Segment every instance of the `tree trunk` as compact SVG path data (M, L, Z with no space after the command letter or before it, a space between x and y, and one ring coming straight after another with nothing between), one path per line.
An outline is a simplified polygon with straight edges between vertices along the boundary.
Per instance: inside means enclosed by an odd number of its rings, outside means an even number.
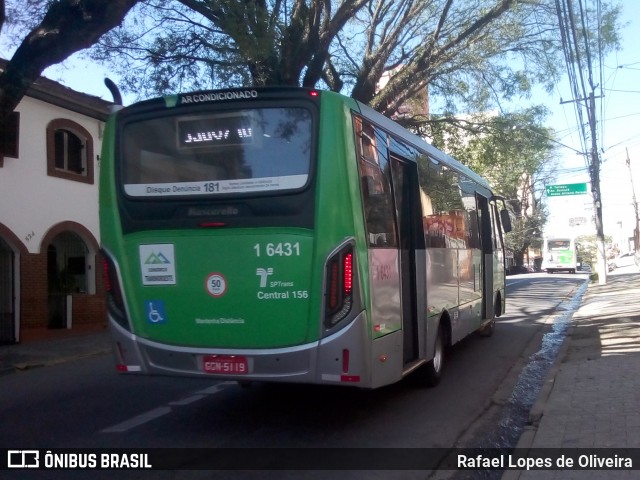
M0 132L5 132L6 122L10 114L19 103L32 83L36 81L45 69L64 60L74 53L92 46L105 33L121 23L125 16L139 0L63 0L52 3L41 23L28 34L0 75Z

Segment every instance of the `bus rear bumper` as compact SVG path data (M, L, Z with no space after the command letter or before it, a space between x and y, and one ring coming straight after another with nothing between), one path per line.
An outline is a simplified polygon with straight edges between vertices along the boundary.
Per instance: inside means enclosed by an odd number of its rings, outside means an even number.
M369 358L370 353L366 347L366 314L362 312L344 328L330 336L317 341L292 347L269 349L215 349L179 346L157 342L137 336L110 319L110 324L117 370L122 373L201 377L225 380L329 384L345 384L370 389ZM345 350L349 366L345 368Z

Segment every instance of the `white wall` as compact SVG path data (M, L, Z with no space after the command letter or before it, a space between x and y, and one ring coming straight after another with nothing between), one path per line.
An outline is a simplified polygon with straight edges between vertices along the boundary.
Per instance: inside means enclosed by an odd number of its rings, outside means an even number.
M98 202L98 187L99 165L96 158L100 153L104 123L98 120L25 96L16 109L20 114L19 158L4 157L4 167L0 168L0 222L6 226L18 237L31 253L39 253L43 237L51 227L63 221L73 221L82 225L90 231L99 243ZM71 120L85 127L93 138L93 158L87 161L94 161L94 181L92 185L54 177L47 176L46 133L47 124L58 117Z

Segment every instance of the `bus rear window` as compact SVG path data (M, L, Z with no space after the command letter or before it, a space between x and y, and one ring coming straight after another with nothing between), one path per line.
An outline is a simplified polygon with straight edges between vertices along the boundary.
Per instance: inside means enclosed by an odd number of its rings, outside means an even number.
M131 197L155 197L197 195L242 194L300 189L306 185L310 175L312 134L312 115L302 107L289 108L269 108L228 111L180 116L169 116L125 123L121 132L120 141L122 157L121 169L124 192Z
M549 240L548 243L548 249L549 251L570 249L570 240Z

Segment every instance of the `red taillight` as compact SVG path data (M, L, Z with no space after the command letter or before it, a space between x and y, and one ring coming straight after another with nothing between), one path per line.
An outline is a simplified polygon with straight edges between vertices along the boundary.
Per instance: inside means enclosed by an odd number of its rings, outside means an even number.
M202 222L198 225L202 228L217 228L226 226L226 223L222 222Z
M352 302L354 275L353 269L354 265L354 261L352 247L349 245L336 253L328 260L326 272L326 288L325 293L326 297L325 310L325 326L330 329L347 316L351 308Z
M111 292L113 287L111 281L111 279L109 273L109 264L107 260L103 258L103 274L105 286L105 290L109 293Z
M345 296L350 295L352 291L353 285L353 253L348 253L344 256L343 265L343 284L344 292Z
M342 371L343 373L347 373L349 372L350 352L348 349L343 349L342 354Z
M115 266L109 257L103 253L103 261L104 283L107 294L107 307L111 317L123 326L127 325L125 313L124 300L117 273Z

